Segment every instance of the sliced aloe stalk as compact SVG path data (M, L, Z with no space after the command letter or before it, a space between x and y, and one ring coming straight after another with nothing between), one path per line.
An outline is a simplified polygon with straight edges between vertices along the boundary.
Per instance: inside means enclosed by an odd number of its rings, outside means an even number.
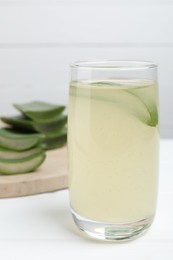
M132 83L129 83L129 89L121 89L124 91L134 96L138 99L139 99L141 103L145 106L150 116L150 120L145 120L148 125L152 126L156 126L158 123L158 112L157 107L153 100L149 99L151 98L145 94L138 91L137 86L137 84L135 87L135 81L132 85ZM111 86L122 87L124 86L122 83L105 81L101 81L99 82L95 82L92 84L100 86L101 85L106 85ZM137 83L138 85L138 81L136 81ZM126 84L128 85L128 81ZM133 85L134 83L134 87Z
M44 134L20 134L15 131L8 129L0 129L0 146L6 148L16 151L20 151L27 150L37 145L43 141L45 137Z
M150 99L150 97L145 95L144 93L139 93L137 84L135 87L129 85L128 88L124 88L125 84L122 84L114 82L100 81L102 82L93 82L92 85L101 86L114 86L119 88L115 90L112 88L107 91L107 89L103 87L102 91L98 91L97 94L90 94L93 92L89 92L87 88L75 88L75 85L72 84L70 89L70 93L71 95L75 95L86 98L86 97L95 99L96 100L108 101L111 102L116 103L123 109L124 109L130 113L135 116L142 122L150 126L156 126L158 123L158 114L157 107L154 101ZM119 94L115 95L115 91Z
M61 128L60 130L52 132L46 133L45 136L46 137L44 141L43 142L46 146L47 151L48 149L52 149L61 147L65 145L67 141L67 129L65 128Z
M149 97L136 91L137 90L126 90L129 94L133 95L141 101L141 103L143 103L146 107L150 116L150 120L148 122L149 125L152 126L156 126L158 123L158 112L156 104L152 101L151 100Z
M46 138L44 141L44 145L45 143L46 147L45 149L47 150L63 147L65 144L66 146L67 140L67 135L63 135L65 136L50 138Z
M55 138L63 136L67 134L67 130L64 126L64 128L62 128L58 130L45 133L45 137L48 138Z
M34 121L39 122L49 122L56 119L64 110L65 108L65 106L59 106L51 103L36 101L27 103L23 104L14 104L14 106L26 116Z
M13 160L14 159L0 159L0 174L4 174L9 175L17 174L28 173L34 171L42 164L46 157L45 152L42 151L32 155L25 158L21 158Z
M38 154L39 152L43 152L43 149L46 147L38 146L40 147L36 147L26 151L11 151L11 150L0 147L0 159L13 159L13 160L25 158L35 154Z
M22 131L40 132L44 133L57 130L64 126L67 122L67 116L65 115L59 115L59 117L57 117L55 121L49 122L45 122L39 123L31 120L27 118L21 116L7 117L2 117L1 120L7 124L11 125L14 128L18 129Z
M15 116L13 117L1 117L1 120L5 123L10 125L14 128L20 130L28 131L32 132L35 131L34 122L29 119L22 116Z

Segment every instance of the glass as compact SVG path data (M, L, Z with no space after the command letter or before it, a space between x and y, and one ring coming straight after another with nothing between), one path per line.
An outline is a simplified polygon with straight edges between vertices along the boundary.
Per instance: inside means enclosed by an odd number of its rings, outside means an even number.
M158 180L159 136L158 115L158 96L157 73L157 66L150 62L136 61L102 61L100 62L77 62L71 65L71 78L69 96L68 127L69 193L71 210L74 221L79 229L89 236L100 240L117 241L130 240L137 237L147 231L152 223L155 213L156 207Z

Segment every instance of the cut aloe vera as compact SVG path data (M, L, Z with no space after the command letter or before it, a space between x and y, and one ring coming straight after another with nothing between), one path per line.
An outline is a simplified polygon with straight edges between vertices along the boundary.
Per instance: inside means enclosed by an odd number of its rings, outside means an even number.
M14 151L4 148L0 147L0 159L12 159L16 160L17 159L21 159L26 158L32 155L37 154L41 152L43 152L43 151L45 147L46 146L38 146L40 147L36 147L29 150L24 151L20 152L22 151Z
M30 119L21 116L11 117L2 117L1 120L7 124L11 125L14 128L23 131L38 132L47 133L45 132L55 131L63 127L67 122L67 116L65 115L59 115L59 117L57 117L55 121L38 123L38 122L30 120Z
M18 130L24 131L28 131L31 132L35 131L34 122L29 119L22 116L16 116L12 117L1 117L1 119L4 123L8 124L14 128Z
M53 120L56 120L63 111L64 111L65 107L66 106L59 106L51 103L36 101L32 102L31 102L23 104L15 104L14 106L21 112L26 116L34 121L39 122L49 122Z
M150 116L150 120L148 120L148 124L151 126L156 126L158 123L158 112L156 104L146 95L140 93L135 90L127 90L127 92L131 95L133 95L140 100L142 104L144 104L147 109Z
M59 130L45 133L45 138L55 138L63 136L67 134L67 130L65 127L60 129Z
M145 88L147 85L142 86L138 87L139 82L137 81L131 82L127 82L123 83L110 81L102 81L98 82L92 82L93 90L88 91L88 87L84 83L83 87L76 88L75 85L72 84L70 88L70 94L76 96L76 95L84 98L88 98L96 100L108 101L117 104L122 109L126 111L137 118L142 122L150 126L156 126L158 123L158 114L156 102L153 100L141 90ZM96 91L98 86L102 86L101 91ZM107 86L110 89L107 92Z
M42 143L46 145L45 149L47 150L61 147L65 145L67 141L67 129L65 128L63 128L57 131L51 132L45 134L45 139Z
M48 150L58 148L64 147L62 146L66 145L67 141L67 135L62 135L64 136L51 138L46 138L44 141L45 146L46 144L46 148L44 149Z
M25 158L13 159L0 159L0 174L4 174L9 175L17 174L28 173L34 171L42 164L46 157L45 152L42 151L35 154L29 156Z
M158 112L157 107L154 101L148 96L142 92L138 91L138 81L134 81L132 84L130 80L128 85L128 82L126 82L126 86L128 86L128 89L124 89L123 90L124 85L121 82L117 83L119 82L103 81L99 81L101 82L94 82L93 85L103 86L103 85L119 87L123 89L122 90L120 91L126 92L130 95L134 96L139 101L141 102L141 106L144 105L148 113L150 118L148 120L145 112L145 119L143 115L143 119L139 114L141 120L145 122L149 125L152 126L156 126L158 123ZM134 99L134 108L135 106L136 101ZM132 112L137 115L137 111ZM139 107L138 108L139 110Z
M43 141L45 137L44 134L20 134L15 131L8 129L0 129L0 146L2 147L16 151L20 151L27 150L37 145Z

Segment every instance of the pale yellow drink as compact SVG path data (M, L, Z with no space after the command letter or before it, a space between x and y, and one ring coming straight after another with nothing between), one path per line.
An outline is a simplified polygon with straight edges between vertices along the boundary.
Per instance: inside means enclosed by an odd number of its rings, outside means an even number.
M108 223L131 223L154 217L157 193L159 139L157 105L157 86L154 81L138 80L120 80L112 80L71 82L70 91L68 126L69 179L69 189L71 206L74 212L81 216L91 220Z

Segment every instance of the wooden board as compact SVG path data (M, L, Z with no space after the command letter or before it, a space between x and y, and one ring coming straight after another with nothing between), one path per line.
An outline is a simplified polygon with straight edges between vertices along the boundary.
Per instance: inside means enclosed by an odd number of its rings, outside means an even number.
M43 164L38 168L36 172L18 175L7 176L5 175L0 175L0 198L14 197L21 196L36 194L54 191L62 189L67 188L67 150L65 146L64 148L48 151L47 152L47 157Z

